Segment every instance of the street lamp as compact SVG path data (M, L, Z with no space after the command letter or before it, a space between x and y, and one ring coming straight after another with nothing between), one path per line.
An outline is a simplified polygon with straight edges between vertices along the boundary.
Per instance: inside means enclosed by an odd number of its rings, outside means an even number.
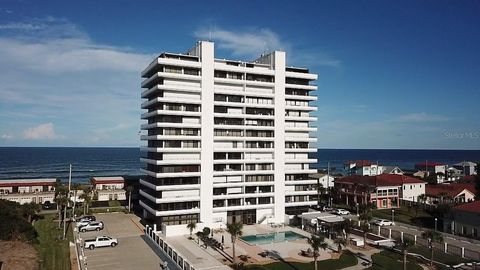
M394 221L394 214L395 210L393 208L392 210L392 224L396 223Z
M437 220L439 219L435 218L434 221L435 219L435 231L437 231Z

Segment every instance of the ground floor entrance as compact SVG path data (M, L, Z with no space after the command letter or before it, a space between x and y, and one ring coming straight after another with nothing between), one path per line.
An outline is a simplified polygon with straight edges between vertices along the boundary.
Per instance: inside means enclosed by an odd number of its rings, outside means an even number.
M256 223L256 211L255 209L253 210L249 210L229 211L227 213L227 224L238 222L245 224L245 225L254 224Z

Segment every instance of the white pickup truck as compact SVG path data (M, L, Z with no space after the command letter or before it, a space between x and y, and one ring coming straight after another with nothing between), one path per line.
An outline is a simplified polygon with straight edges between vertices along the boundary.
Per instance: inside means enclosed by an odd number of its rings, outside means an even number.
M88 249L92 250L97 247L105 247L109 246L114 247L118 244L118 240L114 238L112 238L108 236L98 236L94 239L89 240L85 240L84 244L84 248L88 248Z

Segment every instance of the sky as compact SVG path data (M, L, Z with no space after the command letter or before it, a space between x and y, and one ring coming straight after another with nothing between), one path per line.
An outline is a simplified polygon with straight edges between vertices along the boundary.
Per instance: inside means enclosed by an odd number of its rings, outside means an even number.
M1 0L0 5L0 146L42 146L135 147L140 145L141 83L140 73L161 51L184 53L199 40L211 39L215 44L217 57L251 61L262 53L277 50L287 51L287 65L306 67L319 75L317 96L318 148L396 149L480 149L479 101L480 95L480 1L344 1L106 1L21 1Z

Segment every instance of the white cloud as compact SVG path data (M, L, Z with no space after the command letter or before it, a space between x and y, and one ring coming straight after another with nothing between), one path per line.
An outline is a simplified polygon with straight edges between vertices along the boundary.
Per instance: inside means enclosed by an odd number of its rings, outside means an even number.
M65 145L108 145L129 146L137 144L139 140L137 133L140 123L140 72L153 59L154 55L137 53L129 49L111 46L94 42L77 26L65 20L48 17L41 19L32 19L28 21L7 23L0 26L0 95L0 126L10 126L11 133L24 135L25 128L34 126L40 123L55 123L55 127L63 130L65 136L56 136L56 138L69 138L61 141ZM111 136L97 136L98 140L94 142L90 138L95 135L92 131L116 125L123 122L129 127ZM30 145L47 144L47 140L41 141L29 140ZM21 139L25 140L25 136L17 136Z
M408 122L441 122L450 120L450 118L445 116L439 115L428 114L424 112L420 112L418 113L412 113L401 115L398 118L399 121Z
M13 139L13 135L9 134L2 134L1 138L5 140L8 140Z
M60 136L55 133L54 127L53 123L46 123L30 128L26 129L23 133L23 138L27 140L51 140L63 138L63 136Z
M235 56L259 57L263 53L267 51L272 51L281 49L287 44L282 44L277 34L268 29L252 29L244 31L230 31L218 28L212 29L202 28L194 33L197 38L214 41L219 48L229 50Z
M312 67L315 66L324 66L336 68L341 67L342 62L329 54L321 51L308 51L297 48L292 44L281 39L279 35L270 29L264 28L252 28L241 30L228 30L217 27L213 29L203 28L194 32L195 37L205 40L211 40L221 49L229 50L233 56L250 57L254 59L258 58L261 54L270 52L276 50L283 50L287 52L287 65L295 65Z

